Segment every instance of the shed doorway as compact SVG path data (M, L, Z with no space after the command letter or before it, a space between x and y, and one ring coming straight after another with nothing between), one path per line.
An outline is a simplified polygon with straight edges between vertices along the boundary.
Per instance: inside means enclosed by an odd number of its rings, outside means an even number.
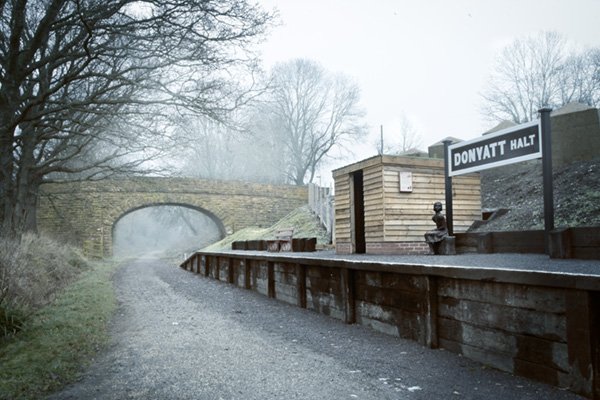
M352 173L352 181L351 185L352 197L351 232L352 238L352 243L355 253L364 254L366 251L365 226L364 203L363 170L360 170Z

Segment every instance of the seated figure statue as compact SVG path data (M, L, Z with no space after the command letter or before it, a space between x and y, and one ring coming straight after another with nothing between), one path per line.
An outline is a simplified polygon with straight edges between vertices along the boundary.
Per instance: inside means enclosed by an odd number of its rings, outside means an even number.
M425 240L434 254L439 254L439 248L440 244L448 235L447 225L445 217L442 213L442 202L434 202L433 209L435 213L432 219L436 225L436 229L429 231L425 235Z

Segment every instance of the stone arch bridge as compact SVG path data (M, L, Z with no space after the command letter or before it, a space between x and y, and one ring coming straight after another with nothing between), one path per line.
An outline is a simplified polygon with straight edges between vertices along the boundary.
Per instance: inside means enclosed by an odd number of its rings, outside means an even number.
M294 209L307 203L308 199L307 187L259 184L233 181L225 181L179 178L142 177L129 179L119 179L90 182L52 183L42 185L38 209L38 229L42 232L78 245L89 255L107 256L112 254L113 231L116 224L121 218L129 213L142 208L161 205L175 205L191 208L206 214L214 221L221 231L221 236L249 226L270 226Z

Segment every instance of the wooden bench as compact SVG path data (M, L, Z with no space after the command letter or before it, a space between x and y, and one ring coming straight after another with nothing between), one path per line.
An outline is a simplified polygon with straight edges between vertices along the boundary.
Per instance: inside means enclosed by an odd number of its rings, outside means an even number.
M430 248L435 255L456 255L455 244L455 236L445 236L442 241L436 243L430 244Z
M276 231L275 240L267 240L267 251L272 252L289 252L293 251L292 243L292 239L294 230L293 228L287 228Z

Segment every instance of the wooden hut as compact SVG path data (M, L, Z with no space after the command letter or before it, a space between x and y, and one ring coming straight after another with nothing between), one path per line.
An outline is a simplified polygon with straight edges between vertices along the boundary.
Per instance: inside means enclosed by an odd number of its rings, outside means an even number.
M436 227L431 219L433 203L440 200L445 205L444 161L440 159L417 157L395 156L382 155L374 157L337 169L333 171L335 190L335 251L342 254L357 253L384 254L429 254L429 248L424 239L424 233ZM475 220L481 219L480 183L479 174L470 174L453 178L453 221L455 233L466 231Z

